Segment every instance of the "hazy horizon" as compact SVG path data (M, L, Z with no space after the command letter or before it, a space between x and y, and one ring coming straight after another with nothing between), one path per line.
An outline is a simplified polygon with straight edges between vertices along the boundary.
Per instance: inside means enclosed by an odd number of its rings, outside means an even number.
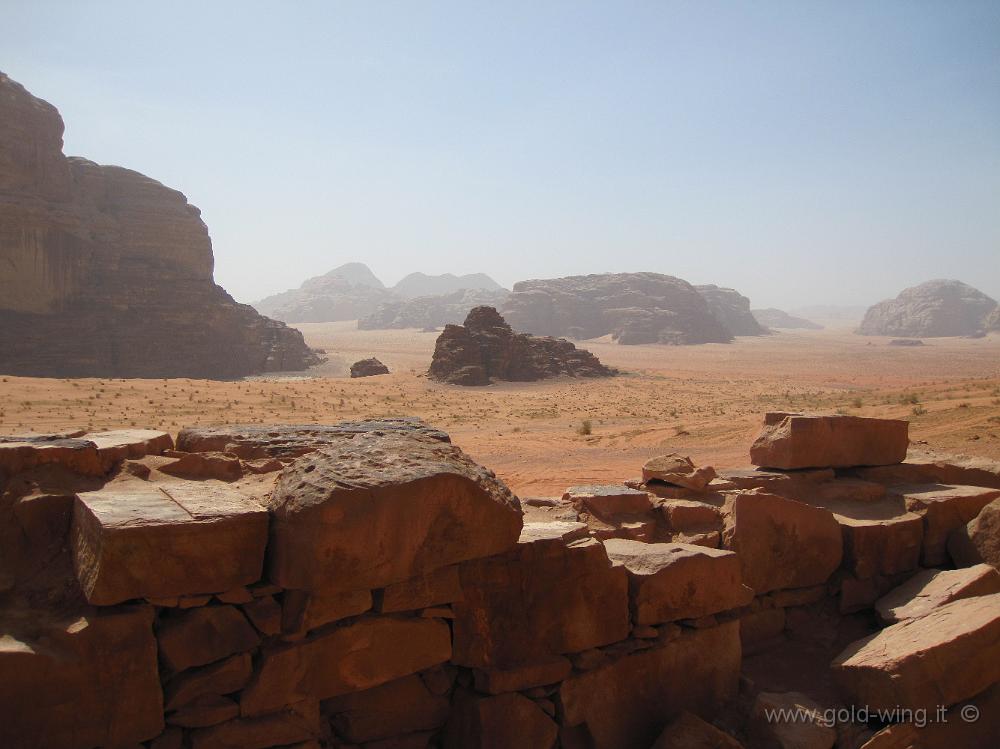
M345 262L364 262L389 287L409 273L486 273L508 289L517 280L603 272L653 271L738 289L758 308L872 304L931 278L957 278L1000 300L1000 5L986 1L939 4L841 2L552 4L384 3L232 3L152 5L1 0L0 69L60 110L66 124L65 153L134 169L183 192L201 210L214 242L217 281L242 302L290 289Z

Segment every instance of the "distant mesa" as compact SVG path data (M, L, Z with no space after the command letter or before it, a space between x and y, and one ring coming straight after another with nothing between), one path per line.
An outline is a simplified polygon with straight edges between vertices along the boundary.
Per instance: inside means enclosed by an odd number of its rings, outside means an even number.
M340 266L324 275L308 279L298 288L268 297L253 304L260 312L289 323L367 320L360 327L371 329L435 326L461 320L475 304L499 302L506 291L488 276L482 273L459 276L448 273L435 276L418 273L408 275L392 288L387 288L365 264L353 262ZM472 293L483 291L491 292L488 296L470 298L456 319L454 312L435 315L431 309L465 304L454 296L464 291ZM448 318L435 323L403 324L426 314L428 320L441 318L442 314ZM412 310L405 305L410 299L416 302Z
M997 302L973 287L956 280L932 280L914 287L906 289L893 299L883 301L869 308L857 332L862 335L880 335L919 338L975 335L990 326L997 307Z
M707 302L712 313L721 324L734 336L757 336L766 335L768 331L753 315L750 308L750 300L733 289L720 287L713 285L699 285L694 288Z
M748 300L743 316L743 296L710 286L701 291L680 278L654 273L622 273L575 276L554 279L522 281L516 284L501 311L514 328L538 335L564 336L576 339L586 339L609 335L620 344L678 344L729 343L735 334L723 321L733 316L741 321L740 329L750 316Z
M448 324L460 324L474 307L481 306L501 307L509 294L507 290L461 289L452 293L386 302L380 305L374 313L358 321L358 329L394 329L417 328L424 330L434 330Z
M213 279L214 256L206 225L183 194L137 172L62 155L63 120L56 109L0 72L0 240L4 265L0 280L0 372L14 375L77 377L184 377L233 378L255 373L300 370L322 361L305 344L301 333L235 302Z
M351 365L350 370L350 378L357 378L381 375L390 373L388 367L377 358L372 357L367 359L360 360Z
M825 327L810 320L792 315L782 310L774 308L756 309L751 311L755 319L763 326L767 328L784 329L797 329L820 330Z
M867 310L868 306L848 305L809 305L788 310L789 314L793 316L803 318L828 328L855 328L859 325Z
M458 276L448 273L437 275L429 275L419 272L415 272L408 275L391 288L397 295L407 299L430 296L447 295L466 290L473 290L499 292L506 292L503 287L487 275L482 273L477 273Z
M451 384L471 386L489 384L495 380L527 382L565 375L576 377L603 377L615 374L615 370L605 366L590 352L577 348L567 340L548 337L537 337L523 333L516 333L494 307L480 306L470 311L463 326L447 325L437 340L429 375L432 379Z

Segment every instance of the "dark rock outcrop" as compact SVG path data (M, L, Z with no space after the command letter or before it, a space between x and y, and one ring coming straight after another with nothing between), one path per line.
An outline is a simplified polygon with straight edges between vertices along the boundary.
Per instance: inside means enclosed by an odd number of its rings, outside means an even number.
M733 289L720 287L713 285L701 285L694 287L707 302L712 313L721 324L734 336L756 336L768 334L766 330L755 318L750 309L750 300Z
M378 306L395 298L393 293L385 288L381 281L362 263L347 263L323 275L308 279L297 289L289 290L266 298L255 303L254 307L262 313L289 323L304 322L328 322L359 319L375 312Z
M476 289L462 289L449 294L433 296L423 296L411 299L384 303L372 314L358 321L358 329L399 329L406 328L435 329L448 324L460 324L474 307L485 306L500 307L510 293L502 289L495 291Z
M557 279L531 280L517 283L501 312L516 329L538 335L559 336L584 339L610 335L621 344L643 344L647 343L688 344L732 341L732 333L715 317L703 296L690 283L675 277L653 273L625 273L566 277Z
M421 297L446 295L465 290L500 292L506 291L503 287L487 275L482 273L475 273L458 276L448 273L437 275L429 275L419 272L413 272L402 279L391 288L396 294L406 299Z
M971 286L956 280L933 280L904 290L896 298L883 301L869 308L857 332L862 335L883 335L913 337L940 337L973 335L983 330L989 317L997 309L997 302Z
M181 194L137 172L62 155L63 122L57 110L0 72L0 244L4 265L0 280L0 372L32 376L198 377L227 378L268 371L300 370L321 361L304 343L301 333L235 302L213 279L212 243L199 211Z
M391 373L387 366L375 357L371 358L360 360L351 365L350 370L350 374L351 378L356 378L387 374Z
M463 326L448 325L438 338L429 374L434 379L452 384L467 385L488 385L492 380L531 381L563 375L578 377L611 376L615 371L603 365L594 355L562 339L536 337L522 333L515 333L498 312L493 307L481 306L471 310Z
M800 329L821 330L823 326L804 318L791 315L783 310L772 308L751 310L752 314L759 324L767 328L790 329Z

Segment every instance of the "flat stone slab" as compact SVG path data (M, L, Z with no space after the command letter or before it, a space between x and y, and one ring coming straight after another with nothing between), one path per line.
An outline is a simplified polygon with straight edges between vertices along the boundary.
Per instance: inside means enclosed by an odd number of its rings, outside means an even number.
M754 597L754 591L742 584L741 563L734 552L680 543L649 543L612 538L604 542L609 557L614 564L623 566L629 576L630 598L634 625L658 624L683 619L693 619L748 605Z
M841 415L810 415L779 412L766 413L762 431L750 448L751 463L758 466L782 469L827 468L888 465L902 462L906 456L908 445L908 422L903 420L881 419Z
M953 530L948 536L948 553L957 566L967 566L984 562L1000 570L1000 499L993 500L980 511L978 515L966 524Z
M582 506L601 517L613 517L623 514L635 514L645 512L651 509L650 496L645 492L622 485L609 484L611 485L586 485L569 487L563 495L562 500L571 502L578 507Z
M172 482L161 484L134 481L109 484L99 491L80 493L75 503L71 535L75 571L89 603L97 605L110 605L136 598L161 598L222 592L260 580L268 534L268 516L266 510L242 494L223 484L204 482Z
M951 705L974 696L1000 680L1000 593L958 600L944 605L919 618L905 620L848 646L833 662L834 677L855 704L889 710L899 707L927 710L930 715L940 705Z
M908 510L922 517L924 524L924 537L920 563L926 567L941 566L948 562L947 544L949 534L970 522L991 502L1000 497L1000 489L942 484L921 484L917 485L897 485L889 488L889 494L902 497Z
M174 447L173 439L169 433L159 430L137 429L123 429L110 431L86 433L80 438L94 443L103 463L109 468L115 463L128 459L136 459L151 455L158 455Z
M101 476L105 469L94 442L77 438L31 437L0 437L0 475L11 476L40 466L53 464L60 465L75 473L88 476Z
M980 564L972 567L953 570L941 570L931 569L923 570L881 598L876 603L875 608L882 622L893 623L923 616L947 603L957 600L1000 592L1000 573L990 565Z

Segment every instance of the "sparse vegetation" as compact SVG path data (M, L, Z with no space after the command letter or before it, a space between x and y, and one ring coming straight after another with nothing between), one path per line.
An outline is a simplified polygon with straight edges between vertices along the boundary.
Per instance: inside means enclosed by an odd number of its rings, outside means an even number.
M577 434L584 436L592 434L592 422L588 419L584 419L577 428Z

